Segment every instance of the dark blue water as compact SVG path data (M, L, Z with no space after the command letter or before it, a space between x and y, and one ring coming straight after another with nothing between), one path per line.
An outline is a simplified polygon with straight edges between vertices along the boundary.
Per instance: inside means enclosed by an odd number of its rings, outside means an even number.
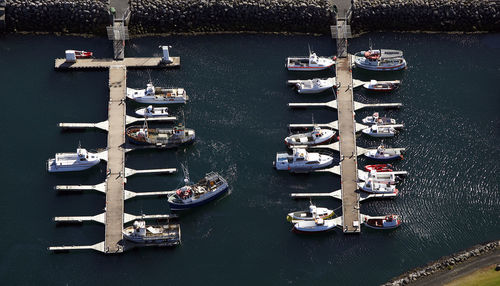
M102 194L90 192L61 196L52 189L56 184L97 184L105 179L105 164L84 172L71 174L47 174L44 161L58 152L72 152L79 142L89 150L106 147L107 134L100 131L62 132L55 126L59 122L95 122L107 119L108 73L103 71L55 72L52 61L68 48L94 50L96 57L112 57L111 44L103 38L10 35L2 37L0 43L0 75L4 128L1 142L3 191L0 207L3 229L0 247L0 280L6 285L90 285L122 285L128 283L174 285L258 285L300 285L325 283L343 285L377 285L407 270L448 254L500 236L499 210L500 106L498 83L500 72L500 34L470 35L371 33L350 41L350 53L365 49L371 37L375 48L403 49L410 68L400 73L376 74L354 70L354 78L402 79L402 88L389 95L373 95L359 90L354 97L360 102L403 102L401 110L382 112L404 122L406 127L396 138L383 141L388 145L408 148L405 159L395 164L395 168L409 171L410 175L400 186L400 196L394 200L365 202L361 207L362 213L373 215L396 213L403 216L404 225L395 231L383 232L366 229L359 235L345 235L337 230L324 235L304 236L294 234L284 218L289 211L308 208L308 201L295 201L289 198L291 192L329 192L340 188L339 177L328 174L294 175L276 172L271 166L275 153L287 150L283 143L288 123L309 123L313 113L315 122L329 122L337 119L336 111L324 109L292 111L286 107L287 102L326 101L333 99L333 94L297 95L284 84L289 79L334 76L333 72L307 74L286 72L283 65L285 56L306 54L309 43L319 55L334 55L335 44L329 37L262 35L228 35L157 37L130 40L127 56L160 55L158 45L173 45L172 54L181 57L182 66L179 70L128 71L128 87L141 87L151 78L157 85L185 87L192 100L185 106L172 108L173 113L180 116L183 109L186 125L197 131L197 143L185 149L162 151L141 151L127 154L127 166L133 168L179 167L187 162L192 180L196 181L209 171L218 171L227 178L232 188L231 194L215 202L180 216L184 244L174 249L155 248L137 249L114 257L88 251L54 254L45 249L52 245L87 245L103 241L104 227L97 224L57 227L51 217L69 215L94 215L103 212L105 199ZM130 177L126 189L138 192L171 189L182 184L182 172L172 175L146 175ZM125 211L132 214L169 213L165 199L147 198L126 201ZM342 204L331 199L315 199L318 205L335 209ZM379 141L360 136L358 146L376 146ZM373 111L357 111L358 122ZM127 109L131 112L140 105L129 103ZM360 157L360 165L368 162Z

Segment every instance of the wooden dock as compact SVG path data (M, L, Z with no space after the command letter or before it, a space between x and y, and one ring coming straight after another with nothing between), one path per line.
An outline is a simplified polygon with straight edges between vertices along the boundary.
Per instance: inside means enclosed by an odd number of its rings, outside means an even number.
M110 96L108 110L108 121L109 125L108 136L108 177L106 181L106 212L105 235L105 244L104 249L106 253L116 253L123 252L123 248L121 243L122 239L124 204L124 199L125 157L125 153L122 147L125 143L125 119L126 111L125 107L126 81L126 66L114 66L109 69L109 82Z
M360 218L359 203L360 199L359 195L357 182L358 178L357 161L356 136L355 137L356 128L354 116L354 104L353 97L351 64L348 57L337 58L336 67L336 73L337 79L341 86L337 90L337 103L340 150L341 182L342 212L342 224L344 233L360 233Z
M92 58L88 59L77 59L76 62L67 62L66 59L61 58L55 59L55 63L54 67L56 70L75 69L107 69L113 66L125 66L130 69L144 69L167 68L176 68L180 67L180 57L170 57L171 63L167 63L162 60L162 57L138 57L136 58L124 58L123 60L105 59L96 59Z

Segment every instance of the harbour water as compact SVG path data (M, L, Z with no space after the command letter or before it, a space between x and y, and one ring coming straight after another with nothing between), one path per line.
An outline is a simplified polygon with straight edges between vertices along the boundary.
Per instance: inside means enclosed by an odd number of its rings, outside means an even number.
M52 188L58 184L97 184L105 179L105 164L84 172L68 174L47 174L44 161L58 152L73 152L80 141L84 148L94 149L106 147L106 133L100 131L62 132L55 125L59 122L97 122L107 119L108 73L96 71L59 72L53 70L54 58L63 56L64 49L93 50L96 57L112 57L112 46L106 38L93 38L21 35L2 36L0 43L0 81L2 85L3 111L0 115L5 127L0 145L3 162L0 168L3 194L0 205L3 230L0 248L0 280L6 285L121 285L129 283L175 285L230 285L297 285L331 283L338 285L378 285L407 270L481 242L500 238L499 210L500 100L498 91L500 34L481 34L475 35L372 33L350 40L350 52L366 49L371 37L374 48L403 49L410 67L402 72L376 74L354 70L354 79L400 79L403 86L392 94L372 94L359 90L354 98L361 102L403 102L402 110L380 111L405 123L405 128L396 138L384 140L387 145L407 148L405 159L394 164L396 169L409 171L410 176L399 186L400 196L394 200L364 202L360 212L370 215L397 213L403 217L403 225L394 231L376 231L364 228L360 235L344 235L338 230L321 235L307 236L294 234L285 218L289 211L308 208L308 200L295 201L289 198L291 192L329 192L340 188L340 177L328 174L292 175L275 171L271 166L276 152L286 150L283 139L288 133L287 124L312 122L329 122L337 119L336 111L326 109L289 110L287 102L321 102L333 99L333 94L298 95L285 84L288 79L334 76L333 71L314 73L295 73L284 70L285 56L306 54L308 43L320 55L334 55L335 44L329 37L270 35L216 35L137 38L128 43L126 54L130 56L160 56L159 45L172 44L172 55L182 57L179 70L129 71L127 79L129 87L141 87L151 79L156 85L185 87L190 97L188 105L170 108L173 114L182 117L182 109L186 126L197 131L197 143L184 149L161 151L138 151L127 154L127 166L135 169L175 167L187 162L192 181L196 181L209 171L217 171L227 178L232 189L230 195L201 208L181 214L182 246L173 249L159 248L136 249L115 257L89 251L54 254L45 249L52 245L87 245L103 241L104 226L96 224L58 227L51 221L54 216L99 214L105 206L105 197L100 193L58 194ZM142 175L129 178L126 188L133 191L170 190L182 184L183 172L172 175ZM132 214L157 214L170 212L165 199L143 198L125 202L125 211ZM342 204L332 199L314 199L316 205L336 209ZM376 146L379 141L360 136L358 146ZM363 110L356 113L358 122L373 111ZM139 104L129 103L127 108L130 115ZM359 157L360 166L369 161Z

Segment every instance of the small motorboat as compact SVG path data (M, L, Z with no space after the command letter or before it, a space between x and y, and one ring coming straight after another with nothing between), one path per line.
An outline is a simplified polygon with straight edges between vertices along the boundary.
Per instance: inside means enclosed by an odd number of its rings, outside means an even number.
M301 148L293 148L293 152L291 156L287 153L277 153L276 158L274 165L277 170L287 170L293 173L304 173L308 172L331 165L333 162L333 156L325 155L317 153L308 153L305 149Z
M380 117L378 112L376 112L371 115L372 116L368 116L363 119L362 120L363 123L368 124L376 124L380 126L383 125L392 125L396 124L396 120L391 118L385 117Z
M396 159L403 158L403 156L400 150L393 150L395 149L386 150L386 149L384 145L380 145L376 150L371 150L363 154L367 157L371 159L380 160L391 160Z
M48 172L60 172L79 171L88 169L96 165L101 161L100 157L96 153L92 153L83 148L79 145L75 153L57 153L54 158L48 159L47 164L47 168Z
M310 207L309 205L309 210L292 212L287 215L287 221L292 222L302 221L307 220L311 221L315 219L316 218L320 218L325 220L330 218L336 214L332 211L334 210L326 209L328 208L317 207L311 203Z
M317 71L326 69L332 67L335 63L336 57L331 58L327 57L319 57L313 52L309 51L309 57L302 56L296 57L288 57L285 65L288 70L293 71Z
M123 234L124 238L134 243L143 244L171 246L179 245L181 242L181 232L179 224L153 225L146 225L145 221L139 220L134 222L132 226L127 227L123 229Z
M364 222L363 222L365 226L375 229L393 229L399 227L401 224L401 220L399 216L398 215L390 214L392 215L382 216L375 216L373 217L369 216L365 216L364 218Z
M195 141L195 130L186 128L181 124L177 125L172 128L148 128L146 120L143 126L131 126L126 129L126 135L131 143L141 145L154 145L163 148L172 148L191 143Z
M319 93L330 89L336 85L336 81L334 77L333 78L319 79L319 78L307 80L299 80L295 85L296 88L298 93L303 94L310 94Z
M364 169L369 172L373 170L377 171L378 172L393 172L392 165L390 164L374 164L372 165L368 165L364 166Z
M407 65L406 61L403 57L403 52L399 50L395 50L383 49L375 50L369 49L371 50L358 52L354 56L354 62L357 67L368 70L375 71L392 71L405 69Z
M311 132L295 134L289 136L285 138L285 144L290 146L297 145L305 145L312 146L322 144L326 144L334 140L336 132L332 130L328 129L322 129L318 126L316 124Z
M89 51L72 50L69 50L66 52L70 51L74 52L75 55L77 59L90 58L93 56L93 53Z
M380 194L398 194L398 191L395 185L377 182L371 179L367 180L368 181L358 183L359 188L364 191L369 193Z
M363 133L370 136L375 137L381 138L392 137L397 133L397 130L392 127L388 127L377 125L379 124L375 124L370 127L362 130Z
M181 210L193 208L207 203L219 197L228 191L228 185L226 180L216 172L211 172L205 175L205 177L195 184L189 184L189 178L187 174L187 170L185 170L186 180L185 178L186 185L175 191L175 193L169 196L168 201L171 210Z
M154 117L169 116L168 109L168 107L154 107L151 105L150 105L145 108L142 108L135 110L135 113L140 116L147 117Z
M337 226L337 224L336 220L331 219L329 220L325 220L321 218L316 218L312 220L301 220L294 224L293 231L299 233L313 233L329 231Z
M400 82L399 80L389 81L382 81L372 80L369 82L364 84L363 87L368 90L375 91L392 91L396 89L399 86Z
M151 104L163 104L186 103L188 100L188 96L183 88L170 88L154 87L152 83L148 83L146 89L139 89L127 88L127 96L128 98L140 103Z

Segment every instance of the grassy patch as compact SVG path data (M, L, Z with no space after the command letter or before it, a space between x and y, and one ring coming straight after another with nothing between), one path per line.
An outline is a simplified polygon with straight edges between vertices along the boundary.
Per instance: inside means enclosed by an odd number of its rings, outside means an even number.
M455 280L445 285L447 286L495 286L500 285L500 271L495 271L496 264L478 270L468 275Z

